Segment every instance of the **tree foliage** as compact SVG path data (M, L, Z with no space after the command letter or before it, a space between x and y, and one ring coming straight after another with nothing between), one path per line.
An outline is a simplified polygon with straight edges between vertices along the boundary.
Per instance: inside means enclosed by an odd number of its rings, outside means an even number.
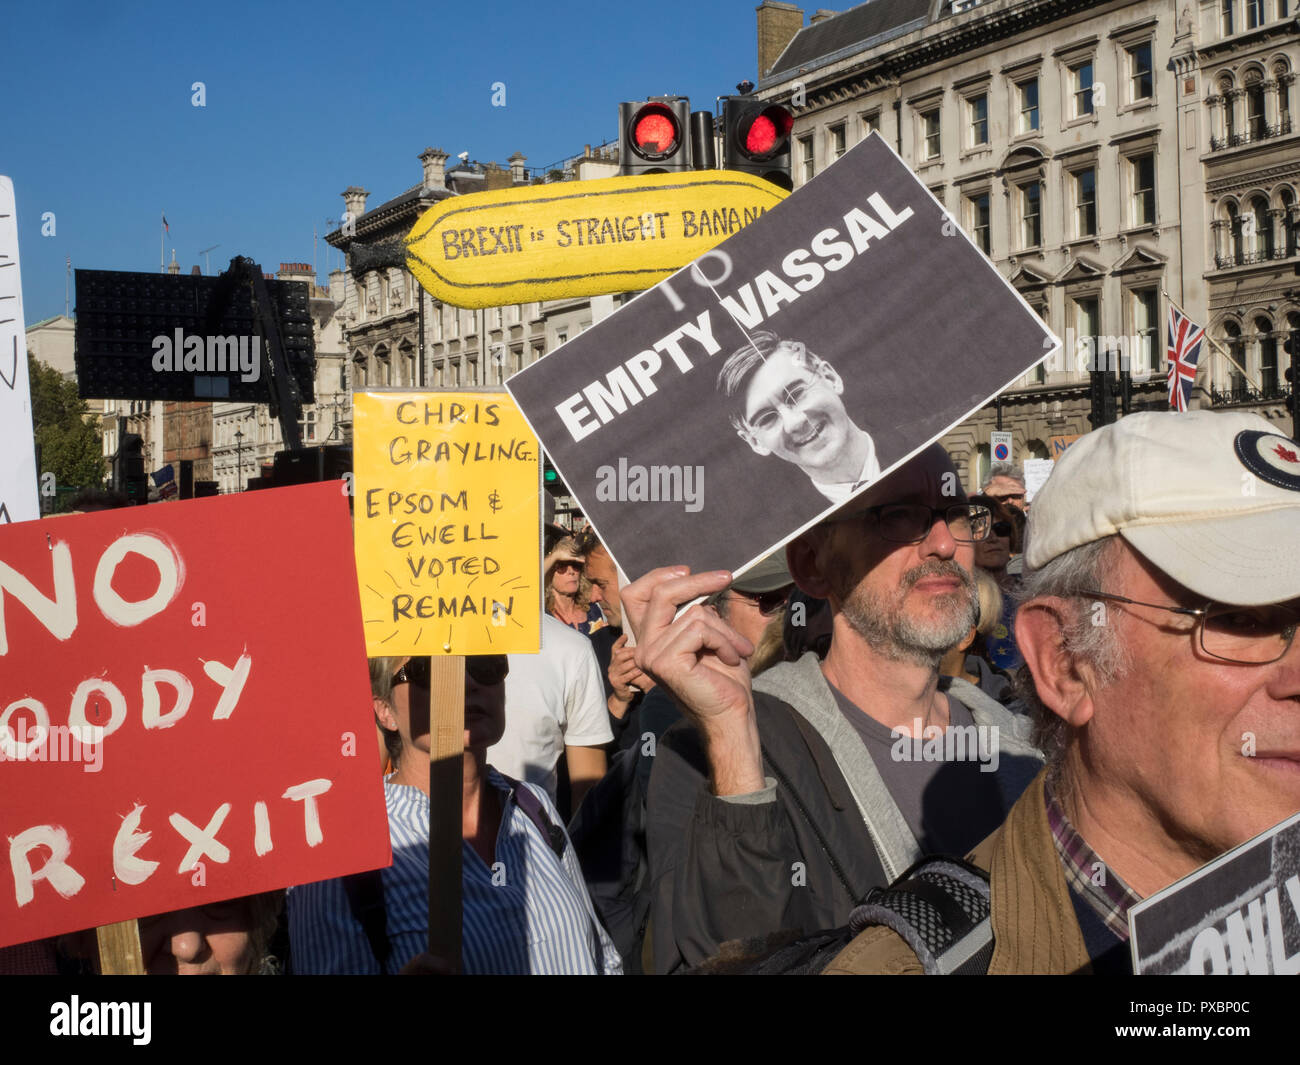
M89 412L85 401L79 398L75 381L65 379L56 371L29 355L28 364L35 440L40 450L41 473L53 473L57 489L89 486L97 488L102 486L105 472L100 429L83 418ZM60 502L66 500L67 494L60 491Z

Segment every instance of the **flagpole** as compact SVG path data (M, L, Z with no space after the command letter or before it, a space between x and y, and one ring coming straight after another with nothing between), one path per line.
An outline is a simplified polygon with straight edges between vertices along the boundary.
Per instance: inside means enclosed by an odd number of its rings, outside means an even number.
M165 210L160 213L160 274L165 272Z

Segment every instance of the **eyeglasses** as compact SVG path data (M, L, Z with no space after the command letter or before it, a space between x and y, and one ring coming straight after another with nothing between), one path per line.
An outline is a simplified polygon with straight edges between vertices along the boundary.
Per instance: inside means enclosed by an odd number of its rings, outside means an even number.
M1232 663L1256 665L1272 663L1282 658L1289 650L1300 622L1300 610L1281 605L1248 607L1208 602L1202 608L1189 608L1141 602L1109 593L1085 590L1077 593L1080 597L1106 599L1133 605L1147 606L1197 618L1201 648L1209 656Z
M875 517L879 534L887 542L910 544L920 542L926 538L938 518L944 520L954 540L961 542L978 542L987 539L992 525L992 512L985 506L956 504L945 508L934 508L924 504L906 503L874 506L833 520L837 521L852 520L867 516Z
M465 657L465 669L470 678L482 686L493 686L502 683L509 673L509 664L506 655L473 655ZM412 658L391 677L392 685L407 683L429 690L431 679L431 660L425 655Z
M571 569L581 573L584 567L582 562L574 560L561 560L554 565L554 572L557 574L565 571Z
M787 604L794 585L787 585L786 587L768 592L758 593L745 592L734 588L730 592L747 600L754 604L762 615L771 616Z

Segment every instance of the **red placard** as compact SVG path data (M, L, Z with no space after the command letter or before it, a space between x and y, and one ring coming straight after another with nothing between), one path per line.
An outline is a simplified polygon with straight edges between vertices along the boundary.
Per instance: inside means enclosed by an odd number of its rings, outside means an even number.
M391 859L347 506L339 481L0 526L0 879L0 946L388 865Z

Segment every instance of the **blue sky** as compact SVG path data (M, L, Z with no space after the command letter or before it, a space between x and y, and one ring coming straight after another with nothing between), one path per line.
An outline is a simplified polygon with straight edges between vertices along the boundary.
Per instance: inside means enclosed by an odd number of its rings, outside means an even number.
M281 261L313 261L313 225L322 235L343 209L339 192L352 183L367 188L371 207L419 181L418 153L429 144L485 162L523 151L530 166L544 165L616 136L618 101L672 93L691 96L693 109L706 109L756 70L755 0L668 0L626 7L565 0L404 4L277 3L69 3L10 3L0 18L0 173L13 177L18 205L26 323L64 312L65 256L78 268L154 271L159 263L160 212L172 226L166 246L187 273L208 246L214 273L242 253L273 271ZM315 258L320 281L339 257L321 241ZM206 107L191 105L193 82L206 83ZM506 85L506 107L492 107L492 84ZM54 211L56 234L42 237L41 215Z

